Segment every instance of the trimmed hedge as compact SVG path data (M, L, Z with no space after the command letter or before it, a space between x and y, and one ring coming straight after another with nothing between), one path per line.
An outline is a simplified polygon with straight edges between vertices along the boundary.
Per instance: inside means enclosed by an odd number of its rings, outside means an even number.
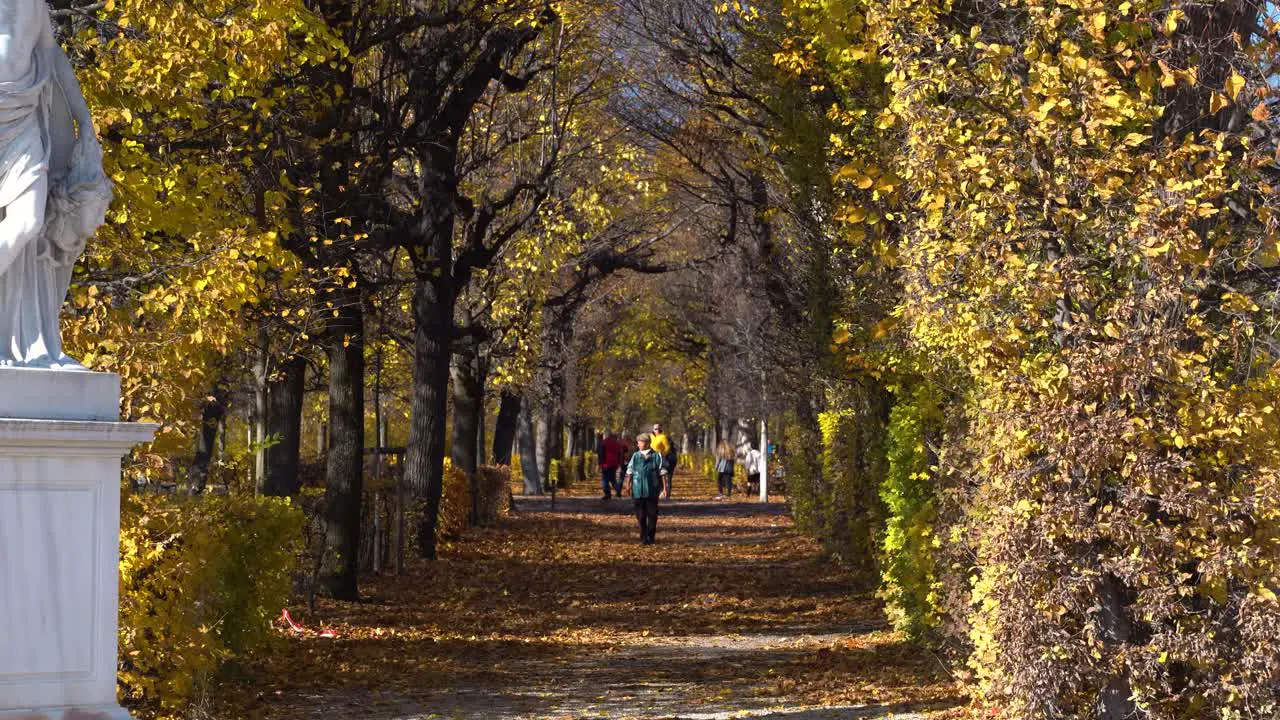
M886 610L895 627L912 640L924 640L938 624L938 602L934 586L936 573L934 529L937 513L934 498L934 482L926 439L939 422L936 402L926 386L922 386L911 392L905 391L891 411L887 443L888 472L878 491L887 511L886 527L882 540L882 585L880 593L886 604Z
M847 394L829 399L830 409L807 421L796 420L784 430L794 450L784 459L789 503L798 528L820 540L829 554L866 575L868 579L878 573L879 536L884 526L885 510L879 496L879 489L887 471L885 448L889 396L879 388L854 387Z
M288 602L305 520L303 513L286 499L244 496L187 498L161 495L126 495L122 501L120 579L119 694L140 719L182 717L220 667L229 659L251 656L271 643L271 624Z

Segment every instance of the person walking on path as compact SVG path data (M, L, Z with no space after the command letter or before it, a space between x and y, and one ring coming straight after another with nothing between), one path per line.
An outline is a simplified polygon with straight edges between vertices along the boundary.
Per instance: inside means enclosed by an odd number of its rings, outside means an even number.
M638 449L629 461L626 472L626 482L629 487L634 503L642 544L650 545L655 543L659 499L667 473L664 460L660 453L650 446L651 436L645 432L636 437Z
M664 499L671 499L672 481L677 461L677 456L674 448L667 435L662 432L662 427L661 423L654 423L652 430L652 447L662 457L667 474L667 478L664 495Z
M600 463L602 478L603 500L609 500L614 494L621 499L623 482L618 472L624 458L624 447L616 433L611 432L606 435L601 443L600 452Z
M632 440L633 436L625 429L618 432L618 437L620 449L619 482L621 482L625 475L626 467L629 463L630 459L634 452L632 445Z
M717 449L715 470L717 474L718 495L717 499L727 496L731 498L733 491L733 478L735 466L735 454L731 445L726 441L721 441Z
M760 480L760 466L761 452L751 445L747 443L744 455L744 469L747 475L746 492L748 496L753 492L758 492Z

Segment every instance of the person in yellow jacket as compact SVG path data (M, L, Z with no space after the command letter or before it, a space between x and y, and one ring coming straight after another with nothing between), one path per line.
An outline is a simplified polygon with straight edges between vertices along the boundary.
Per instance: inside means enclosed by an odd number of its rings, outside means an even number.
M677 458L676 454L668 438L662 431L662 423L654 423L652 430L650 445L663 459L663 463L665 474L665 482L664 499L670 499Z

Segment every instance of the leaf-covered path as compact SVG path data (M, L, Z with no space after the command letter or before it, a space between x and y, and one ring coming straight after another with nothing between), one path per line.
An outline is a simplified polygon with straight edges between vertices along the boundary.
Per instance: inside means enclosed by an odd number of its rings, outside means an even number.
M519 510L499 528L473 532L435 564L416 566L410 576L365 579L366 603L325 603L303 621L308 627L332 629L338 637L294 636L265 664L222 686L216 717L377 719L462 718L909 718L947 716L960 700L934 657L903 643L886 626L876 600L856 590L846 572L821 558L815 546L794 531L784 505L712 500L705 487L688 487L685 498L663 503L657 546L639 546L628 501L603 502L597 497L559 497L553 510L548 499L518 499Z

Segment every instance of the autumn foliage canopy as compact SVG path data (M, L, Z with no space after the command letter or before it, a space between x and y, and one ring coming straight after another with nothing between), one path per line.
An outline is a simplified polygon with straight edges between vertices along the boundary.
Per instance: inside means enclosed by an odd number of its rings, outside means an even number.
M322 464L334 594L355 598L362 533L388 541L360 523L403 500L418 534L409 550L434 558L437 536L465 544L465 528L505 500L478 456L518 465L528 494L584 474L593 431L668 417L693 438L773 420L797 525L877 587L894 625L914 641L939 647L982 709L1012 720L1087 718L1248 719L1280 716L1280 124L1280 24L1274 4L1255 0L885 0L388 2L114 0L66 4L55 13L101 131L119 199L77 272L65 331L71 354L123 376L125 417L166 421L160 441L129 465L139 483L204 490L216 442L227 493L301 494L300 446ZM126 505L125 690L142 695L173 671L148 654L162 616L209 654L200 671L239 648L173 603L180 586L150 573L189 559L203 592L232 604L247 648L264 632L264 605L278 602L302 521L290 506L230 501L209 508L147 500ZM239 544L232 520L270 536L262 595L215 592L220 576L250 571L211 560L209 547ZM380 511L361 507L369 467L378 467ZM382 476L383 451L404 446L394 475ZM182 542L169 542L180 517L194 524Z

